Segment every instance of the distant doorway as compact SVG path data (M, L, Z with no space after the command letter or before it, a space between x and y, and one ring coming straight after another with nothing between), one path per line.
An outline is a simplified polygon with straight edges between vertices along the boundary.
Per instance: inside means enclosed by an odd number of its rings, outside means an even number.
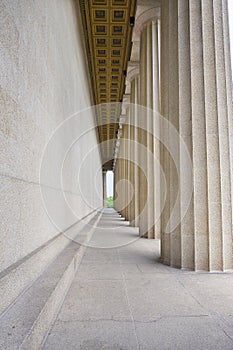
M113 189L114 179L114 175L113 171L107 171L106 178L106 189L107 199L106 204L107 208L113 208L113 199L114 201L113 194Z

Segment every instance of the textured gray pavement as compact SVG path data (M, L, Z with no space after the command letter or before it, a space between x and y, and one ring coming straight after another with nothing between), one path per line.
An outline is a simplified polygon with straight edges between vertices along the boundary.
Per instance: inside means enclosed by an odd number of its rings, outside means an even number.
M93 236L91 244L97 247L111 246L111 240L115 248L88 248L55 323L44 345L45 350L68 350L72 349L93 350L107 349L112 350L129 349L188 350L211 350L233 350L233 274L216 274L185 272L162 265L159 261L159 241L155 240L138 239L138 230L128 226L113 209L106 209Z

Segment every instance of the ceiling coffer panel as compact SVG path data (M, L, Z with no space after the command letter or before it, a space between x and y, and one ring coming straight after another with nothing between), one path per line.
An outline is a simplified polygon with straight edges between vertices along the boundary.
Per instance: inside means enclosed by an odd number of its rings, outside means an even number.
M92 83L93 92L96 105L121 102L123 97L125 86L125 73L127 69L127 65L130 57L133 19L135 15L136 0L81 0L80 3L88 57ZM97 114L99 142L104 144L101 146L102 160L111 159L114 154L114 142L108 142L108 140L116 139L120 112L120 108L105 108L104 110L97 108ZM107 170L112 167L113 162L108 161L105 166Z

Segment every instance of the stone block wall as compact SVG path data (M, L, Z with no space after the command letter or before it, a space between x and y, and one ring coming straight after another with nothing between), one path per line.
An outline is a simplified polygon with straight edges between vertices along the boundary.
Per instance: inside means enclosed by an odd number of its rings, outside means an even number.
M101 162L94 125L94 115L89 108L92 103L83 44L80 16L74 0L1 0L0 5L0 125L0 242L0 272L26 256L81 218L102 205L102 181ZM48 174L39 174L46 145L55 131L63 122L65 126L63 132L57 135L51 154L51 169L47 168ZM74 144L64 161L62 174L63 184L54 172L58 155L64 155L64 149L77 136L82 138ZM77 123L73 124L66 123L71 116L85 109L81 116L86 119L80 132ZM50 197L48 210L42 199L42 195ZM59 201L64 195L74 213L70 213L66 201ZM85 128L90 131L81 137L81 133ZM59 221L57 226L52 222L54 218ZM85 154L90 149L90 156L85 158ZM79 168L84 159L85 166ZM81 180L81 191L78 185ZM96 188L100 188L98 194Z

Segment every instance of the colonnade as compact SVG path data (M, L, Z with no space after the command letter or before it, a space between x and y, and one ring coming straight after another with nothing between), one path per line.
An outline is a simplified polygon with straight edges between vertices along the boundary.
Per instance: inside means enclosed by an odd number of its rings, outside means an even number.
M139 73L131 78L130 104L121 124L119 147L115 164L115 207L131 224L139 227L140 235L147 238L161 238L161 259L165 264L183 269L213 271L227 271L232 269L232 194L231 190L232 158L232 93L227 0L162 0L161 17L149 21L141 28Z

